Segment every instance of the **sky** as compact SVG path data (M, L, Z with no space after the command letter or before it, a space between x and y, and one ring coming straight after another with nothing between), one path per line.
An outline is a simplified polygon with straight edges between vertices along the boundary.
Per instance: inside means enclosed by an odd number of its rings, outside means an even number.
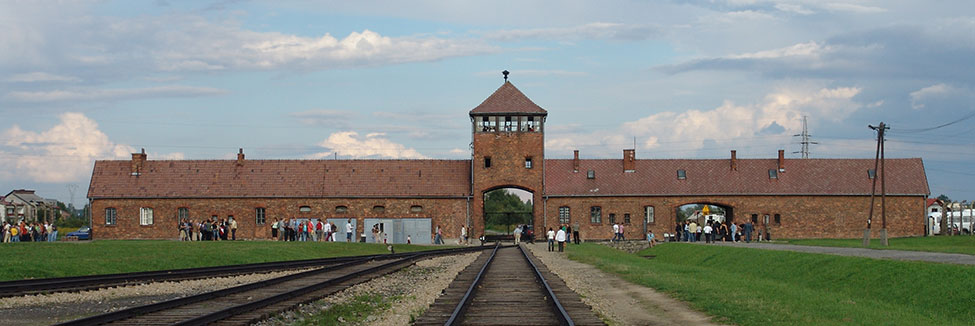
M803 117L807 118L810 158L874 158L877 134L867 125L888 124L886 158L922 157L932 196L944 194L955 200L975 201L975 102L975 6L972 0L918 1L830 1L742 0L634 1L170 1L32 1L0 0L0 189L36 189L41 196L83 205L95 159L131 159L131 153L145 149L149 159L233 159L242 147L248 159L468 159L470 155L470 111L503 84L501 70L510 70L510 81L549 114L546 124L546 158L570 158L574 149L584 158L622 158L622 149L636 148L637 159L694 158L728 158L735 149L739 158L774 158L782 148L788 158L800 158Z

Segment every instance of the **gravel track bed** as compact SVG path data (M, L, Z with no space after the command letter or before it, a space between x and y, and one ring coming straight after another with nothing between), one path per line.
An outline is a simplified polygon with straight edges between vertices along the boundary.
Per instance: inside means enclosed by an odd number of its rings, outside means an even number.
M311 315L331 307L332 305L350 300L356 296L368 294L378 294L386 298L393 298L390 308L367 317L363 325L395 326L409 325L412 317L418 316L434 302L460 272L476 259L480 252L467 254L438 257L419 261L415 264L397 272L363 283L351 287L343 291L309 304L302 305L295 309L270 318L257 324L261 326L280 326L296 324L303 321Z
M710 316L690 308L688 304L646 287L628 282L617 277L603 272L592 266L567 259L564 253L548 252L546 242L540 242L533 245L525 245L551 271L563 279L568 287L582 296L582 301L592 307L594 312L610 325L717 325L712 322ZM567 245L565 251L571 251L573 245Z
M268 273L240 275L236 276L171 282L159 282L146 284L107 288L98 290L0 298L0 316L19 316L16 318L5 318L0 324L7 325L44 325L73 320L80 318L163 301L260 281L306 271L311 269L303 269Z

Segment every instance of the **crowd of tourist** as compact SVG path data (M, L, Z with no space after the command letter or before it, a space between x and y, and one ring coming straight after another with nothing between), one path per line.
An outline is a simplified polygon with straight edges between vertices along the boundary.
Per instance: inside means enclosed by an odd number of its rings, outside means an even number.
M675 226L674 241L694 242L703 241L710 243L718 241L727 242L738 242L740 241L751 242L754 229L753 225L749 222L738 224L725 222L712 221L708 221L702 225L698 225L696 221L691 220L679 223Z
M278 219L271 225L272 236L272 240L285 241L293 241L332 242L338 242L342 233L335 223L320 220L300 220L293 218L291 219ZM354 226L351 219L346 221L345 230L345 242L352 242L353 238Z
M212 218L201 221L199 223L195 222L191 219L184 219L179 225L179 237L180 241L201 241L236 240L237 222L232 216L228 219L222 219Z
M2 229L3 234L1 242L52 242L57 241L58 230L57 226L52 223L43 222L45 223L37 222L29 223L22 221L14 224L4 221Z

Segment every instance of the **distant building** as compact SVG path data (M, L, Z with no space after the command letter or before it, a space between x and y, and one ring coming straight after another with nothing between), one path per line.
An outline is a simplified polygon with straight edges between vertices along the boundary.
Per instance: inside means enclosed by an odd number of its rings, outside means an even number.
M58 208L56 200L50 199L46 199L36 195L35 190L19 189L10 192L2 198L5 213L3 218L8 221L14 222L22 220L29 222L39 221L39 217L48 221L52 221L61 214Z
M375 225L381 225L393 243L403 243L408 235L416 243L429 243L436 226L442 226L445 238L457 238L463 225L469 225L474 238L484 233L486 215L483 198L488 191L514 187L532 193L533 212L530 223L539 231L567 224L580 232L583 239L611 239L613 221L621 222L631 240L650 229L659 235L674 230L681 205L704 204L721 207L725 220L735 223L750 222L774 238L860 238L867 221L874 167L874 159L786 159L781 149L775 159L738 159L733 149L729 159L637 159L635 149L623 149L621 159L582 159L578 150L572 159L545 159L546 112L508 81L468 114L471 122L472 160L245 160L242 149L236 160L148 160L144 150L127 161L95 161L88 197L91 203L94 238L176 239L179 220L235 217L239 224L238 238L269 239L271 224L278 218L326 219L342 230L350 219L358 236ZM887 219L888 234L892 237L925 235L925 201L929 192L921 158L886 159ZM880 229L879 200L872 227Z

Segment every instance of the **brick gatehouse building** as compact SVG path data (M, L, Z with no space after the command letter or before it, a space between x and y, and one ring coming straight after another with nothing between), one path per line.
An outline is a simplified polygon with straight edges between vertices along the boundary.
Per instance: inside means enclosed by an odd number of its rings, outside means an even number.
M328 219L342 229L351 218L358 234L367 233L365 226L382 222L391 242L403 243L408 234L414 243L430 243L434 227L441 225L446 238L457 238L462 225L470 225L473 236L482 234L484 227L484 193L501 188L518 188L532 193L534 223L540 231L564 223L577 227L583 239L610 239L612 222L623 223L631 239L650 229L659 235L674 230L679 206L692 203L722 206L728 220L739 223L751 219L759 230L767 230L776 238L861 238L869 207L874 161L869 159L786 159L782 150L772 159L738 159L733 149L728 159L637 159L634 149L623 149L621 159L582 159L576 150L573 159L545 159L544 136L547 113L507 81L470 113L473 148L471 160L246 160L242 149L236 160L148 160L146 152L133 153L131 161L95 161L88 194L92 210L93 237L104 239L175 239L179 219L234 218L239 223L238 237L246 239L270 239L272 222L280 218ZM921 158L886 159L887 220L890 237L924 235L925 198L930 194ZM879 227L879 216L873 226Z

